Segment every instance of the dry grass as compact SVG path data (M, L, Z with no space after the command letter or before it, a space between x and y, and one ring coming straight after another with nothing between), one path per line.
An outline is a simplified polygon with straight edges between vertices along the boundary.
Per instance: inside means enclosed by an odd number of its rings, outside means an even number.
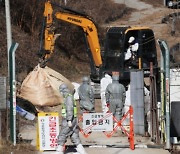
M24 154L24 152L28 153L26 152L31 153L29 152L35 153L35 151L37 151L35 147L30 145L31 144L20 143L22 144L16 144L16 145L15 147L12 143L5 141L1 142L3 141L0 141L0 153L3 154L9 154L10 152L14 152L20 154L20 153Z
M36 0L32 1L25 2L22 0L11 0L12 20L12 27L13 39L20 44L16 52L16 65L17 79L21 82L25 77L38 63L38 58L37 54L39 50L39 45L40 41L39 34L42 28L43 6L42 2ZM89 59L86 53L86 48L84 38L84 34L80 28L71 24L60 22L60 25L56 25L58 29L56 31L62 34L59 40L57 40L55 53L51 59L47 65L69 78L75 78L79 75L89 73L89 67L88 63ZM97 27L103 23L111 21L121 17L127 11L125 5L119 5L115 4L111 1L107 0L103 0L99 6L99 1L95 0L90 1L86 0L70 0L66 7L88 15L93 18L95 23ZM5 16L2 11L5 9L1 4L0 6L0 12L3 16L0 16L1 23L0 24L0 40L1 44L0 51L0 55L1 59L0 64L1 75L7 76L7 54L6 39L6 35L5 20ZM98 28L99 39L103 38L103 30ZM24 13L22 10L25 8ZM58 4L60 2L57 0ZM59 10L61 8L56 8ZM40 6L37 8L36 6ZM54 21L57 22L57 20Z

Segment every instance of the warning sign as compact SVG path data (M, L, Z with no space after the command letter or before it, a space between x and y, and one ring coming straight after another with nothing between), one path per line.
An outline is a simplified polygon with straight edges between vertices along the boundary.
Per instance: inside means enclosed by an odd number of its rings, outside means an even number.
M58 113L38 113L38 144L37 146L40 151L49 150L55 150L55 149L57 146L57 137L59 133L59 122Z
M84 132L95 131L112 131L113 129L113 118L112 113L84 113L83 116L83 130Z

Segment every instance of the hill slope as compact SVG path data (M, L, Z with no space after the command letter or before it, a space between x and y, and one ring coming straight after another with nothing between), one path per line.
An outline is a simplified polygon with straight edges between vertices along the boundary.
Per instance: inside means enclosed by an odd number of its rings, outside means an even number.
M170 47L180 41L179 36L171 36L171 29L170 25L164 24L161 23L162 18L170 13L177 11L170 9L164 7L161 0L154 1L142 0L133 0L114 0L114 2L110 0L105 0L100 3L95 0L91 1L85 0L84 1L78 0L75 1L71 0L67 3L66 7L87 14L93 18L98 27L99 37L101 44L104 40L106 27L125 25L148 26L153 29L156 38L166 39ZM26 76L38 63L38 58L37 54L40 46L40 35L42 24L42 18L44 3L44 1L39 1L37 0L25 2L24 0L11 0L12 30L13 41L18 42L19 46L16 52L16 64L17 80L21 82ZM48 63L48 66L61 73L69 79L73 81L78 79L85 74L90 74L89 59L86 53L86 48L84 40L84 34L80 28L69 24L58 21L57 28L57 32L61 34L61 37L57 40L55 52ZM2 57L0 63L0 75L4 75L7 76L7 54L6 39L5 7L3 1L0 4L0 20L2 21L0 24L0 40L1 44L0 49L0 57ZM66 6L62 3L61 1L61 6Z
M171 47L176 44L180 42L180 24L177 24L180 22L177 22L176 27L177 32L175 33L178 35L172 36L171 35L171 30L172 28L171 21L167 24L163 24L162 21L163 17L164 17L172 13L179 12L180 12L179 10L175 10L167 8L163 6L163 2L160 0L155 1L141 0L134 0L132 4L132 1L130 0L126 0L125 3L127 6L128 7L136 8L135 12L134 10L129 16L128 14L128 18L119 19L114 22L111 22L110 24L111 26L120 25L142 26L147 26L151 28L154 32L156 40L157 39L164 39L168 43L169 47ZM120 4L124 4L124 1L122 0L115 0L115 2ZM160 53L159 49L157 44L158 52L158 56ZM105 25L108 26L109 26L109 24ZM160 58L159 55L158 58Z
M38 63L38 58L37 54L39 50L40 45L40 41L43 17L44 1L35 0L31 1L17 0L10 0L11 7L11 11L12 31L13 41L18 42L19 46L16 52L16 64L17 80L21 82L26 76ZM84 34L80 28L73 25L61 22L56 20L56 32L61 34L61 36L56 42L56 47L55 52L52 57L48 63L48 66L57 71L61 73L68 78L73 80L79 76L82 76L82 74L90 74L89 65L88 63L89 59L86 53L86 48L84 40ZM85 1L77 0L75 1L71 0L65 5L62 1L60 4L61 6L69 8L88 15L92 17L97 25L99 32L100 42L103 38L104 30L100 28L101 23L106 23L121 17L125 13L130 10L123 4L118 5L109 0L105 0L98 6L98 1L94 0L90 1L86 0ZM6 38L5 8L3 0L0 4L0 20L2 21L0 24L0 40L1 44L0 51L0 56L2 59L0 62L0 74L7 76L7 55ZM56 6L55 10L60 12L61 8L57 7ZM54 0L52 1L59 4L59 0Z

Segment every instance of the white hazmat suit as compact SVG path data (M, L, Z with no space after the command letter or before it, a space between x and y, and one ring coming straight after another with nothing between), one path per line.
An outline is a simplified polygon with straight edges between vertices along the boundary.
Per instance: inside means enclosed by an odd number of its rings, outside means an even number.
M125 54L125 60L129 60L131 57L134 58L132 57L137 55L137 51L139 47L139 43L137 42L136 41L134 37L130 37L128 43L130 44L128 50L127 48L127 52Z
M125 87L121 84L119 82L119 76L113 76L112 79L112 83L107 86L105 95L106 97L106 102L109 103L109 109L112 114L113 112L113 115L118 121L121 120L122 116L122 110L124 106L125 103L126 93Z
M76 104L72 95L66 84L62 84L59 89L64 99L64 101L62 104L62 119L60 132L59 134L57 144L58 142L58 146L56 150L57 152L55 153L60 154L64 154L64 151L63 146L66 142L67 138L70 137L72 142L72 143L76 145L76 149L78 153L79 154L87 154L81 143L79 136L79 130L77 118L77 109Z
M107 87L111 82L112 84L112 77L106 73L104 77L102 78L100 82L101 92L101 97L102 109L103 113L105 113L109 110L107 106L106 101L105 92Z
M82 113L85 112L95 112L95 104L94 93L93 89L90 84L89 81L89 77L86 76L82 78L83 83L79 86L78 91L80 104L80 108Z

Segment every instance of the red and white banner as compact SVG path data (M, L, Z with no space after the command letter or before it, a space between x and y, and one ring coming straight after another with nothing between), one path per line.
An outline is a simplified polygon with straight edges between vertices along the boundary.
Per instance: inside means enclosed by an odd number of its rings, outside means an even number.
M38 148L40 151L49 150L55 150L55 149L57 146L57 137L59 134L59 120L58 113L38 113Z
M95 131L112 131L113 129L113 118L112 113L83 113L83 130L84 132Z

